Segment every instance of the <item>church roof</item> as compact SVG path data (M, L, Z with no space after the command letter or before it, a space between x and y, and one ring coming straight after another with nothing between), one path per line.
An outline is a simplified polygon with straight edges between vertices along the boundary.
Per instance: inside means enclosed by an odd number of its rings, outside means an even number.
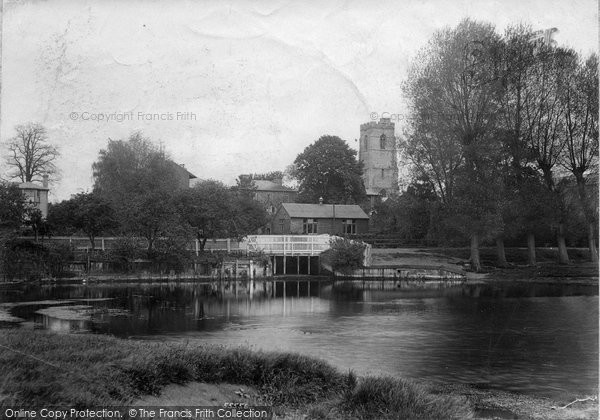
M285 203L282 203L282 207L288 214L292 218L333 218L335 213L335 218L360 219L369 219L368 215L357 205L342 205L320 204Z

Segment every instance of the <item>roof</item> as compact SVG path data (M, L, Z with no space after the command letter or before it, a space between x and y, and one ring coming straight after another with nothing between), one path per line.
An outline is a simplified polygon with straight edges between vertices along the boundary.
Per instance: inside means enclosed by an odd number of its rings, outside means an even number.
M21 189L26 189L45 190L49 190L49 188L33 182L25 182L23 183L19 183L18 186Z
M293 192L297 192L297 190L287 187L275 182L266 180L253 180L254 185L256 185L256 191L274 191Z
M373 188L366 188L366 194L369 196L379 196L381 192Z
M368 215L357 205L342 205L320 204L283 203L282 206L291 218L333 218L335 209L335 218L360 219L369 219Z
M177 169L177 170L184 171L187 173L189 179L193 179L198 178L188 170L186 169L184 164L177 164L176 162L169 160L169 163Z

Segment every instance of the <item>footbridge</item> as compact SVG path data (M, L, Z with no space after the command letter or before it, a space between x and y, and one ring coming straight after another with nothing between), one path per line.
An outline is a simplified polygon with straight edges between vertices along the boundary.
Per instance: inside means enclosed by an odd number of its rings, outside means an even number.
M239 247L249 253L259 252L269 256L272 264L273 274L311 274L316 275L320 274L320 254L329 249L332 239L341 238L333 235L324 234L320 235L249 235L243 239ZM366 266L370 263L371 249L367 244L364 258Z

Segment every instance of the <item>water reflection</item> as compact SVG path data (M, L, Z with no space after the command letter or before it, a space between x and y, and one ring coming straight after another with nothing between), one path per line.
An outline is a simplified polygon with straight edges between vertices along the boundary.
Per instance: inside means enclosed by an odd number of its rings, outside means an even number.
M541 395L563 396L567 393L583 395L598 388L598 287L581 285L497 284L416 290L369 287L366 291L358 283L294 282L283 283L229 284L197 284L191 283L64 285L25 288L0 293L0 310L14 318L36 323L40 327L63 333L86 331L140 339L185 341L189 343L241 344L268 350L290 350L321 357L345 370L352 369L361 374L386 374L443 381L457 381L489 387ZM68 312L79 307L91 308L81 317L67 317L55 308Z

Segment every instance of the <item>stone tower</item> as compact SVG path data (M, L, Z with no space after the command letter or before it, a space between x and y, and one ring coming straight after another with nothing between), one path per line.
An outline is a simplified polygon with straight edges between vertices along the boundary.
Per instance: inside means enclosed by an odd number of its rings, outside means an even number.
M370 122L361 124L360 129L359 152L359 158L363 163L363 180L367 195L372 198L377 195L386 196L390 193L398 191L398 177L397 154L395 135L395 124L388 118L382 118L377 122Z

